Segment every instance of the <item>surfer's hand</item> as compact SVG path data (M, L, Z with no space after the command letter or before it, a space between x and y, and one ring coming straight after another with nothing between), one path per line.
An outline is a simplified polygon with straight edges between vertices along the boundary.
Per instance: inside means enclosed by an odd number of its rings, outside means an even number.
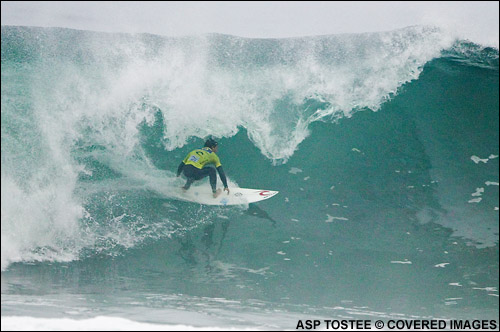
M230 192L230 191L228 187L225 187L224 190L227 191L228 196Z

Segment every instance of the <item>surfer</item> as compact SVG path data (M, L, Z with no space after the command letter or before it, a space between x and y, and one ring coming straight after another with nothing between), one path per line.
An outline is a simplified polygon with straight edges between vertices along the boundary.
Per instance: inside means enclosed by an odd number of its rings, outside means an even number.
M216 182L217 180L215 170L212 164L217 170L224 186L224 190L229 194L229 190L226 177L219 159L216 153L218 152L218 144L214 139L209 138L202 149L197 149L190 152L180 164L177 171L177 177L179 177L183 172L187 179L186 183L182 188L186 192L194 181L202 179L209 175L210 185L211 185L214 198L218 196L222 191L216 189Z

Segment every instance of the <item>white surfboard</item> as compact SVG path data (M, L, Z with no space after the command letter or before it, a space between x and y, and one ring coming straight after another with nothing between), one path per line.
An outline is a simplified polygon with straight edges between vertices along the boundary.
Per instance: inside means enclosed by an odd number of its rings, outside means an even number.
M211 188L207 185L202 185L204 186L192 187L186 192L179 188L179 193L178 198L187 201L208 205L243 205L268 199L278 194L278 191L265 190L241 188L230 188L230 192L228 195L226 191L221 192L218 197L214 198Z

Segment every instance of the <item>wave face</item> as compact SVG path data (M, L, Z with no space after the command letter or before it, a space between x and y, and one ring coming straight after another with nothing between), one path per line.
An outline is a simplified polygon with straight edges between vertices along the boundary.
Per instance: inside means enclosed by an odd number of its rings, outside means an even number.
M473 308L478 316L498 317L498 211L498 150L499 116L498 50L452 39L437 28L413 27L389 32L282 39L248 39L223 35L171 38L152 35L109 34L63 29L2 26L1 64L2 284L29 284L35 295L57 286L66 294L82 294L78 299L67 296L70 305L101 287L103 295L91 301L108 308L119 304L117 297L147 308L169 307L171 311L200 302L207 312L212 300L239 313L252 308L264 316L275 308L304 312L313 307L335 317L363 306L365 315L399 312L408 315L466 317L465 308ZM177 165L187 152L202 145L210 134L219 140L221 159L232 186L277 190L281 193L271 200L239 208L214 208L176 201L169 192L183 182L175 177ZM2 314L15 314L15 308L31 301L33 297L18 297L18 287L2 287Z

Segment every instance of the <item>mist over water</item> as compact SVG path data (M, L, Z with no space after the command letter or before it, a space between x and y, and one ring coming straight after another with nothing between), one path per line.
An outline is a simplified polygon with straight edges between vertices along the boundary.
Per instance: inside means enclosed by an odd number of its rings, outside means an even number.
M36 310L27 304L35 294L44 294L38 299L52 304L60 289L68 307L76 304L87 312L127 312L131 307L194 311L205 316L214 300L222 311L240 318L244 327L251 319L242 313L251 308L266 327L279 329L266 319L276 308L288 312L343 314L327 308L366 308L361 315L400 313L406 315L467 318L468 308L476 315L498 319L498 253L498 50L454 39L438 28L416 26L388 32L279 39L250 39L218 34L172 38L146 34L113 34L53 28L2 27L2 137L2 315L16 315L18 307L37 317ZM170 191L184 182L174 176L178 165L187 152L202 145L208 135L219 139L221 159L232 186L280 191L279 195L257 205L221 209L177 201ZM200 317L200 326L230 326L219 312L215 321ZM174 324L151 314L142 321ZM29 289L27 297L20 296L17 284ZM98 286L102 296L92 296Z

